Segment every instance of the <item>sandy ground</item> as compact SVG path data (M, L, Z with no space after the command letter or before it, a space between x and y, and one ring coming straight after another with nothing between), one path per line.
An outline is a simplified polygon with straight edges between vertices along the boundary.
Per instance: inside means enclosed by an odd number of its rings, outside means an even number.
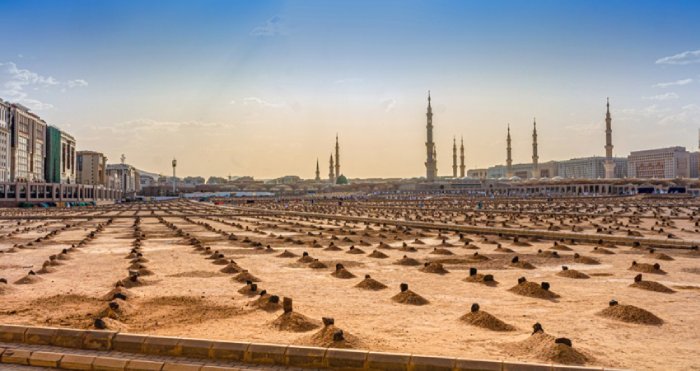
M479 236L468 236L480 250L467 250L453 233L446 236L452 256L430 254L441 242L435 231L422 232L424 237L395 233L391 228L381 231L379 226L347 225L318 220L301 221L285 218L226 217L224 223L193 216L190 222L176 216L164 219L223 254L260 279L258 286L271 294L294 298L294 310L318 321L324 316L335 318L336 326L359 338L362 347L370 350L408 352L476 358L548 361L542 353L517 345L530 337L533 323L540 322L547 334L571 339L574 348L589 357L585 364L640 369L700 369L700 258L683 251L658 251L674 257L672 261L654 259L647 251L620 246L610 255L593 254L593 245L568 245L574 251L559 251L560 259L537 256L538 249L550 250L552 241L532 242L530 246L516 246L512 241L493 239L517 253L495 253L496 244L484 243ZM156 218L141 218L141 229L146 236L141 249L152 275L141 277L146 285L128 289L132 295L121 306L118 319L107 321L109 326L131 332L219 339L307 344L313 331L299 333L275 330L270 323L283 311L267 312L249 305L252 299L236 291L245 285L218 271L224 266L215 264ZM83 247L71 253L53 273L41 275L38 283L23 285L12 284L54 254L78 242L105 220L82 220L81 226L60 232L50 240L16 252L0 254L0 277L9 280L4 294L0 294L0 322L90 328L108 305L103 299L118 280L127 277L128 255L134 240L134 218L117 219ZM614 298L621 304L629 304L648 310L665 322L660 326L625 323L596 315ZM671 295L629 287L638 272L628 270L632 262L659 263L667 275L644 274L644 280L655 280L677 291ZM517 329L511 332L494 332L459 321L473 303ZM546 280L560 297L553 301L520 296L508 291L520 277L539 283ZM443 275L424 273L417 267L392 264L406 254L422 262L438 259L462 259L461 264L444 264L449 273ZM423 306L402 305L391 300L402 282L431 303ZM328 269L311 269L293 259L275 257L285 249L300 255L304 251L328 265ZM63 226L65 222L15 236L12 240L0 240L2 251ZM469 267L479 267L479 273L492 274L499 283L496 287L464 282ZM383 291L367 291L353 287L367 274L389 287ZM588 274L599 274L588 279L578 280L557 276L562 264ZM337 261L358 277L343 280L331 276ZM537 266L532 270L506 267L514 255ZM392 245L395 249L381 249L389 258L379 259L366 256L376 249L380 240ZM573 252L600 260L600 265L585 265L572 262ZM255 250L242 240L247 237L275 249L274 254ZM313 239L326 248L333 233L342 251L328 251L311 246ZM464 262L476 251L492 259L482 263ZM346 236L366 254L347 254L350 243L341 241ZM259 233L255 229L305 242L301 245ZM397 251L403 241L416 248L417 252ZM224 233L213 232L195 223L206 223ZM10 223L1 224L0 232L13 230ZM225 233L235 233L239 240L228 240ZM367 241L372 246L360 246L359 240ZM121 215L134 215L133 211L121 211ZM418 237L425 245L411 243Z

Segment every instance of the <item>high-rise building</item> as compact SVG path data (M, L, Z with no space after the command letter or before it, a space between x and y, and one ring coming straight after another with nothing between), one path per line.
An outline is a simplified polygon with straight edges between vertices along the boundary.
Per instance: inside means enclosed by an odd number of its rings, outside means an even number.
M33 113L27 108L19 104L14 103L10 105L11 158L11 181L25 181L40 182L44 181L44 169L46 124L41 118Z
M11 178L11 169L10 165L11 147L10 122L10 104L0 99L0 182L9 182Z
M101 153L93 151L77 151L77 162L76 171L77 181L79 184L94 185L100 185L107 186L106 164L107 158Z
M685 147L676 146L665 148L636 151L631 152L628 158L628 176L634 178L664 178L668 179L677 178L688 178L691 174L690 168L691 164L690 154Z
M592 156L594 157L578 158L556 162L558 167L558 176L563 178L586 179L597 179L606 178L605 165L607 158L599 156ZM627 176L627 158L613 158L614 167L614 171L613 178L623 178Z
M74 137L54 126L48 126L46 130L46 137L45 142L46 146L45 167L45 181L51 183L56 183L71 184L77 182L76 175L76 143Z
M425 163L426 169L426 180L432 182L437 178L437 166L436 151L435 144L433 140L433 127L432 120L433 116L431 104L431 99L430 92L428 92L428 104L426 116L427 118L427 126L426 124L427 138L426 144L427 158Z

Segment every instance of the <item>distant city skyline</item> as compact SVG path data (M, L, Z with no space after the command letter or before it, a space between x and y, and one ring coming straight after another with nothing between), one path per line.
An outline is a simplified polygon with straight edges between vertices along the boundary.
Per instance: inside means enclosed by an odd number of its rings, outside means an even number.
M257 2L189 1L10 1L1 5L8 36L0 50L0 98L26 105L48 122L68 131L76 138L78 149L104 152L112 163L119 163L122 152L130 164L147 171L170 174L172 157L178 158L178 175L251 175L261 179L291 175L314 179L317 158L322 162L335 152L335 134L340 134L343 174L350 178L425 176L425 117L427 90L431 91L438 176L452 176L453 137L464 137L466 169L505 164L506 128L510 123L513 163L532 162L532 121L536 116L539 162L605 155L605 102L610 97L614 154L618 158L636 150L676 146L697 150L700 119L700 26L696 21L700 3L689 1L588 2L450 1L261 1Z

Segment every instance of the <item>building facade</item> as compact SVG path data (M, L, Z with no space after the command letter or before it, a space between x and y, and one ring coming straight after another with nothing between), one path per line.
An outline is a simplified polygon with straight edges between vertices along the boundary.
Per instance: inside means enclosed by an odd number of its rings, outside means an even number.
M11 179L11 170L10 166L11 146L10 123L10 104L0 99L0 182L9 182Z
M107 158L101 153L93 151L78 151L76 157L77 157L76 164L76 176L78 184L95 185L100 185L107 186L106 163Z
M659 178L657 179L687 178L691 176L690 169L691 163L690 154L683 146L672 147L631 152L628 158L628 173L630 177L635 178Z
M627 175L627 159L623 158L610 158L598 156L592 156L594 157L578 158L557 162L558 176L569 179L589 179L618 178L625 178ZM614 169L611 178L606 171L606 160L609 164L611 160L614 165Z
M115 178L118 183L114 184L127 195L136 193L141 190L140 177L138 171L133 166L123 163L119 164L108 164L106 167L106 174L108 179Z
M43 120L23 106L18 104L10 104L11 159L10 163L11 173L11 181L23 181L40 182L44 181L45 174L44 169L46 124Z
M76 141L73 136L61 130L61 161L60 182L66 184L72 184L77 181L76 170Z

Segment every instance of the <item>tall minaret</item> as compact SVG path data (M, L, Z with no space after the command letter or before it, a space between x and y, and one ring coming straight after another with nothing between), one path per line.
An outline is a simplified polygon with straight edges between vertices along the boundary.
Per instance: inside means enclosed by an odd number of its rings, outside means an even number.
M336 180L336 176L334 173L334 165L333 156L331 153L330 157L329 168L329 179L330 183L335 184Z
M319 162L317 158L316 170L315 175L315 181L320 181L320 173Z
M453 178L456 178L457 176L457 154L456 137L453 137Z
M512 150L511 145L511 140L509 124L508 123L507 136L507 148L506 169L506 177L510 178L511 177L513 176L512 169L512 158L511 154Z
M533 138L532 147L532 178L539 178L538 160L539 158L538 153L537 134L536 123L536 119L533 119L533 129L532 140Z
M430 92L428 92L428 104L426 116L427 116L427 140L426 145L427 155L427 159L425 163L426 169L426 179L431 182L435 180L437 176L437 167L436 152L435 145L433 141L432 109L431 104L431 99Z
M460 177L464 178L465 176L465 159L464 150L463 137L461 138L460 155Z
M606 152L606 156L604 164L605 172L605 179L611 179L615 177L615 164L613 158L612 132L611 125L611 116L609 106L609 97L606 104L607 109L605 121L606 123L606 143L605 148Z
M335 154L335 174L337 178L341 175L340 168L340 158L339 151L340 151L339 147L338 134L336 134Z

